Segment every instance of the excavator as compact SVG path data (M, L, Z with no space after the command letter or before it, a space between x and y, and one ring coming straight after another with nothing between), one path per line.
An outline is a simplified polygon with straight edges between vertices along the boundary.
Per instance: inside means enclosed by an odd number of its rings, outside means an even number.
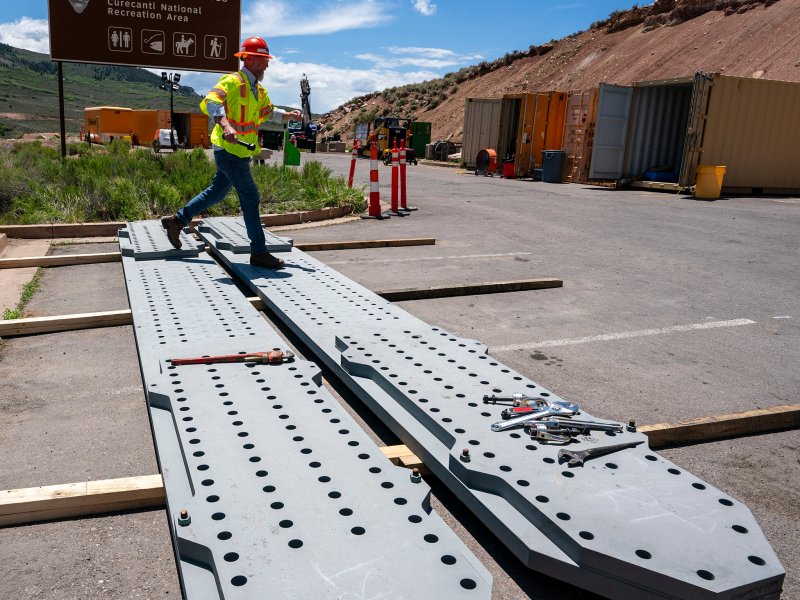
M316 152L316 141L318 130L318 125L311 120L311 109L309 100L310 92L310 85L307 77L304 73L300 82L301 94L301 107L302 121L289 121L288 126L289 135L294 136L296 146L300 149L307 149L314 153Z
M289 121L286 126L268 121L261 125L259 132L259 145L263 148L279 150L283 142L284 126L288 129L289 134L299 149L307 149L314 153L316 152L316 139L319 126L311 121L311 111L309 99L310 93L310 85L304 73L300 83L301 93L301 107L302 121Z

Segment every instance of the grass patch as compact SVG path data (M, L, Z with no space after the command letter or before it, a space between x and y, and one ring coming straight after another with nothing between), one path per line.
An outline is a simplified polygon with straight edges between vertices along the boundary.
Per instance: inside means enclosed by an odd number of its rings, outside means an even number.
M23 312L25 307L30 301L35 293L39 290L42 276L44 272L43 268L39 267L36 271L32 279L27 283L23 287L21 298L14 309L5 308L3 316L3 320L9 320L22 318Z
M63 161L58 152L37 142L15 144L13 148L0 150L0 224L66 223L100 221L130 221L148 219L175 212L210 183L216 169L202 149L157 155L148 149L132 149L124 141L116 141L107 146L71 145L69 158ZM364 210L363 190L348 188L344 177L331 177L331 170L315 161L306 163L300 171L277 166L253 165L252 173L261 194L262 211L278 213L349 205L356 213ZM238 197L232 189L223 202L209 209L207 216L231 215L239 212Z

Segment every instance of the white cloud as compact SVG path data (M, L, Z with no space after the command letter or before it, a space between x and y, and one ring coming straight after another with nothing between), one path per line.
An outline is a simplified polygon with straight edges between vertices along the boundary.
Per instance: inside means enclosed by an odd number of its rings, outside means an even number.
M440 69L450 67L459 64L460 61L454 60L447 60L427 58L413 56L405 57L390 58L379 54L366 53L355 55L355 58L366 61L371 61L374 65L386 68L409 67L409 66L432 69Z
M11 23L4 23L0 24L0 42L7 44L14 47L44 53L49 53L49 36L48 21L45 19L32 19L28 17L24 17Z
M291 3L281 0L256 0L242 19L244 36L255 35L270 38L295 35L311 35L328 34L347 30L365 28L376 26L391 19L387 5L377 0L357 0L345 3L337 2L317 2L310 4L295 1Z
M386 68L356 69L345 69L317 63L285 62L279 57L270 62L263 84L268 89L272 103L300 107L300 80L304 72L308 76L311 87L310 103L313 111L317 113L323 113L331 110L357 96L391 87L404 85L438 77L436 73L423 70L412 72L402 72ZM193 87L201 95L206 93L218 80L220 74L190 73L184 75L181 83Z
M435 13L437 9L437 5L430 2L430 0L413 0L414 9L420 13L425 16L431 16Z
M400 54L423 55L433 58L437 58L441 59L452 58L461 61L479 59L485 58L480 54L468 55L460 55L450 50L438 48L418 47L405 47L391 46L386 48L391 54Z
M416 47L404 47L393 46L385 48L392 57L384 54L365 53L354 55L358 59L372 62L377 67L388 68L411 67L418 67L428 69L442 69L482 59L482 55L461 55L447 49Z

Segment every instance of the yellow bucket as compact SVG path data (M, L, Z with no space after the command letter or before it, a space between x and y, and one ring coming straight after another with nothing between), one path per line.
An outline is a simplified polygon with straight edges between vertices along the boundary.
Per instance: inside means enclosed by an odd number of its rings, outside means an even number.
M717 199L720 197L724 174L726 171L726 166L716 166L700 165L697 167L696 180L696 184L694 197L702 199Z

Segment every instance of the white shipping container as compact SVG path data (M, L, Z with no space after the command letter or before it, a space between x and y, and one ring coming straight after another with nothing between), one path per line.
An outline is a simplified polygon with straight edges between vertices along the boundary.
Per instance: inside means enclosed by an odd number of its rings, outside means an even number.
M490 148L497 151L501 106L501 98L467 98L465 104L464 121L462 141L462 147L460 165L469 168L475 168L477 155L481 149Z

